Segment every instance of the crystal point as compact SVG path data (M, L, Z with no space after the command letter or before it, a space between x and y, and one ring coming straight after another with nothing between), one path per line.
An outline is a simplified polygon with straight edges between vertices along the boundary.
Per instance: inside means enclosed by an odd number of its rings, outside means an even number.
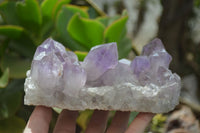
M61 63L59 59L51 53L49 56L45 56L40 60L33 60L32 64L31 73L32 78L38 85L42 89L53 89L55 88L57 84L59 84L60 73L62 73L62 68L63 70ZM52 82L49 82L50 81Z
M150 43L145 46L144 47L142 51L142 56L149 56L150 58L151 64L157 63L155 65L155 66L157 70L159 66L164 66L169 67L169 65L172 59L171 55L166 51L162 42L160 39L156 38L157 39L152 40Z
M39 46L38 47L36 50L34 57L34 60L39 60L45 56L53 52L59 59L63 60L63 55L64 57L66 53L65 48L63 45L58 42L53 40L54 39L49 38L47 39Z
M165 50L163 44L161 40L157 38L156 38L153 40L148 44L144 46L142 51L142 55L144 55L148 56L156 52L160 51Z
M158 79L159 77L164 75L166 73L161 73L161 69L166 69L164 70L169 71L168 68L170 63L172 59L171 55L168 54L163 45L160 39L155 39L148 44L144 46L141 56L137 56L131 63L131 68L136 76L137 77L137 81L143 86L150 84L154 84L159 85L160 83L163 84L167 83L166 79L161 79L163 80ZM157 84L157 80L161 81ZM169 74L172 75L172 74L173 73Z
M31 77L38 87L45 90L50 90L52 94L56 92L57 91L62 91L64 88L64 93L67 89L69 95L78 95L78 93L81 87L83 87L86 81L86 74L84 70L79 65L77 56L72 52L70 51L66 51L64 46L50 38L46 40L37 48L37 49L32 62L31 71Z
M131 70L130 65L129 66L130 62L127 60L123 59L121 60L120 60L116 67L114 68L116 69L111 69L107 71L103 74L101 78L103 82L104 85L108 85L111 86L116 84L120 84L125 82L132 83L134 82L134 78L133 73Z
M66 62L64 65L63 79L64 81L64 93L67 95L75 96L77 97L79 93L80 88L83 88L85 84L86 80L86 74L85 70L78 65L77 64L73 64Z
M115 67L117 65L118 61L118 54L117 47L116 43L108 43L110 44L99 45L95 47L93 47L85 58L82 65L85 70L86 70L87 74L87 80L89 81L93 81L97 79L105 72L109 69L111 69Z
M136 76L137 74L137 78L141 73L144 73L150 69L151 67L150 61L148 57L146 56L139 56L135 57L135 58L131 63L131 68L133 71Z

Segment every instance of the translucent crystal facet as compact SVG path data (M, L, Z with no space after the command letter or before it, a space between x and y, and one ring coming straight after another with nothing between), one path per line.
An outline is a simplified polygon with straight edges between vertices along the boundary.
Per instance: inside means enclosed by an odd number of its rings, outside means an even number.
M138 56L132 61L131 66L132 69L137 78L138 82L143 86L148 84L155 83L153 84L159 85L159 83L157 84L157 81L167 83L167 80L165 79L162 80L158 79L160 77L166 75L166 73L161 73L161 69L164 70L164 69L169 72L171 72L172 71L168 70L169 65L172 59L171 55L168 54L163 45L160 39L155 39L152 41L143 48L142 55L140 56ZM168 75L170 76L173 74L171 73Z
M149 56L153 54L157 54L156 53L164 50L165 51L162 41L159 39L157 38L153 40L148 44L143 47L142 54L143 55Z
M25 83L25 104L32 105L43 105L53 107L58 107L63 109L78 110L92 109L109 110L134 111L161 113L171 111L179 103L180 87L181 87L180 78L177 74L172 73L168 68L172 58L167 52L160 39L155 39L148 44L143 48L142 55L137 57L132 61L125 59L118 60L117 43L110 43L96 46L91 49L83 62L79 62L76 54L70 51L66 51L64 46L50 38L49 38L38 47L35 53L32 63L31 70L27 72L27 77Z
M93 47L85 58L82 65L86 71L87 73L87 80L89 81L93 81L100 77L101 75L109 69L111 69L115 67L117 65L118 61L118 54L117 47L116 43L108 43L110 44L99 45L95 47Z
M83 68L82 68L78 65L77 64L73 64L66 62L64 65L63 79L64 81L64 92L66 95L77 96L78 96L79 92L80 89L85 85L86 79L86 73Z
M127 82L129 83L133 83L134 82L133 71L132 73L130 66L130 62L128 60L122 59L124 60L120 60L116 67L114 68L116 69L111 69L105 72L102 77L101 76L104 85L110 85L110 86L112 85L119 84Z
M151 69L151 66L149 58L146 56L139 56L135 57L135 58L131 63L131 67L133 71L134 74L138 76L137 77L141 76L139 75L145 73L150 69Z
M40 88L46 90L52 91L52 95L54 92L63 90L64 92L68 90L68 95L78 95L78 89L79 91L81 87L83 87L86 81L86 74L84 70L79 65L77 56L72 52L68 51L66 51L64 46L50 38L46 40L37 48L37 49L33 59L31 70L31 76L34 81L38 86Z
M49 38L46 40L39 46L38 47L36 50L34 57L34 60L39 60L43 58L43 57L48 55L49 54L54 53L57 57L58 58L62 61L64 61L63 57L66 56L66 51L64 46L58 42L57 42L50 38Z
M142 56L149 56L150 60L152 64L156 64L153 66L155 66L157 70L159 66L162 66L169 67L169 65L172 59L171 55L169 55L167 51L165 49L161 40L157 38L155 39L148 44L149 45L144 46L142 53Z

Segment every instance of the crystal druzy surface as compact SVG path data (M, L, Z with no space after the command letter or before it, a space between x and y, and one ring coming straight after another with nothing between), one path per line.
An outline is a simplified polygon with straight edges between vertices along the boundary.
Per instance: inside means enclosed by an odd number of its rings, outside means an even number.
M72 52L66 51L64 46L50 38L42 43L37 49L33 58L31 69L27 73L27 77L25 83L25 96L24 100L26 105L43 105L53 107L58 107L63 109L78 110L92 109L109 110L134 111L160 113L167 112L173 109L179 103L180 87L181 89L180 78L177 74L173 74L168 68L172 58L165 49L160 39L155 39L145 46L144 47L141 56L138 56L132 61L125 59L118 60L117 43L111 43L100 45L93 47L85 58L83 62L79 62L77 56Z

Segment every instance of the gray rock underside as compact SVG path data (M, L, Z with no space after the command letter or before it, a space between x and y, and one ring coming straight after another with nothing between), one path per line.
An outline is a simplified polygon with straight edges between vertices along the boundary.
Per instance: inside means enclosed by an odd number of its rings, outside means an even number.
M113 86L94 87L82 88L79 94L78 98L67 95L61 92L56 92L53 94L49 94L36 86L32 80L29 73L25 83L25 90L26 94L24 100L26 105L43 105L51 107L57 107L62 109L79 110L91 109L108 110L132 111L145 112L161 113L168 112L174 109L179 102L179 93L180 89L173 89L179 87L178 84L173 83L173 84L160 88L152 84L152 88L139 86L129 83L124 83L119 85Z

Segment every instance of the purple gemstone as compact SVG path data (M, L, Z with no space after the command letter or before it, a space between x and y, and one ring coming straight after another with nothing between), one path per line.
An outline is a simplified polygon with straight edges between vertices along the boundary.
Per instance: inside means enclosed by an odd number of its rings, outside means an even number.
M160 52L157 54L155 54L149 57L150 59L150 61L152 65L154 68L155 69L157 70L160 66L164 66L164 67L168 68L170 63L172 59L172 58L168 53L164 52Z
M53 52L59 59L60 61L64 62L64 57L67 56L66 53L65 47L60 43L50 38L47 39L37 48L34 56L34 60L39 60L43 58L43 57L48 55L49 54Z
M86 75L87 77L85 70L78 65L66 62L64 65L63 79L64 81L64 90L63 92L67 95L74 96L78 96L80 88L82 88L85 84L87 78Z
M171 55L169 55L165 49L163 44L161 40L157 38L153 40L148 44L144 46L142 53L143 56L149 56L151 64L158 69L159 66L164 66L168 68L170 63L172 59Z
M169 82L170 78L171 74L172 75L171 71L166 68L161 66L161 67L158 68L157 75L156 74L157 84L159 84L161 86L165 84L165 82Z
M85 58L82 64L83 68L86 70L87 74L87 81L93 81L97 79L105 72L109 69L112 69L117 65L118 61L118 54L117 47L116 43L108 43L110 44L99 45L95 47L93 47Z
M78 58L76 54L70 51L66 51L66 55L65 53L64 58L66 60L70 60L71 63L78 63Z
M142 55L148 56L152 54L156 53L160 51L164 51L163 50L165 51L163 44L161 40L157 38L156 38L153 40L148 44L144 46L142 51Z
M40 88L45 89L54 89L59 83L59 79L62 75L63 68L62 67L62 62L52 53L50 54L47 55L49 56L45 56L40 60L33 60L31 70L31 75L33 80L37 83Z
M58 89L67 90L68 90L69 94L67 95L73 95L78 94L78 89L80 89L80 87L83 87L86 81L86 72L80 67L77 56L73 52L69 51L66 51L64 46L61 44L57 42L52 39L48 39L41 44L37 49L32 62L31 71L31 75L32 79L36 82L39 87L40 88L49 90L53 89L55 91Z
M132 62L131 64L131 68L136 76L138 81L141 85L144 85L153 83L157 84L157 81L158 80L159 80L159 82L158 84L164 84L163 82L167 83L166 82L166 79L163 79L163 80L157 79L159 77L158 73L159 74L161 70L159 69L163 68L167 70L172 59L171 55L168 54L163 45L160 39L155 39L148 44L144 46L141 56L137 56ZM161 75L161 77L163 73L164 74L163 72Z
M145 73L145 72L150 70L151 66L149 59L147 56L136 56L138 57L134 57L136 58L132 61L130 66L133 71L134 75L135 74L138 78L141 73L143 73L141 74Z
M116 67L113 69L111 69L107 71L102 75L101 80L102 80L104 85L108 85L110 86L119 84L124 83L132 83L134 82L134 78L133 73L130 67L130 61L125 59L121 59L123 60L120 60Z

